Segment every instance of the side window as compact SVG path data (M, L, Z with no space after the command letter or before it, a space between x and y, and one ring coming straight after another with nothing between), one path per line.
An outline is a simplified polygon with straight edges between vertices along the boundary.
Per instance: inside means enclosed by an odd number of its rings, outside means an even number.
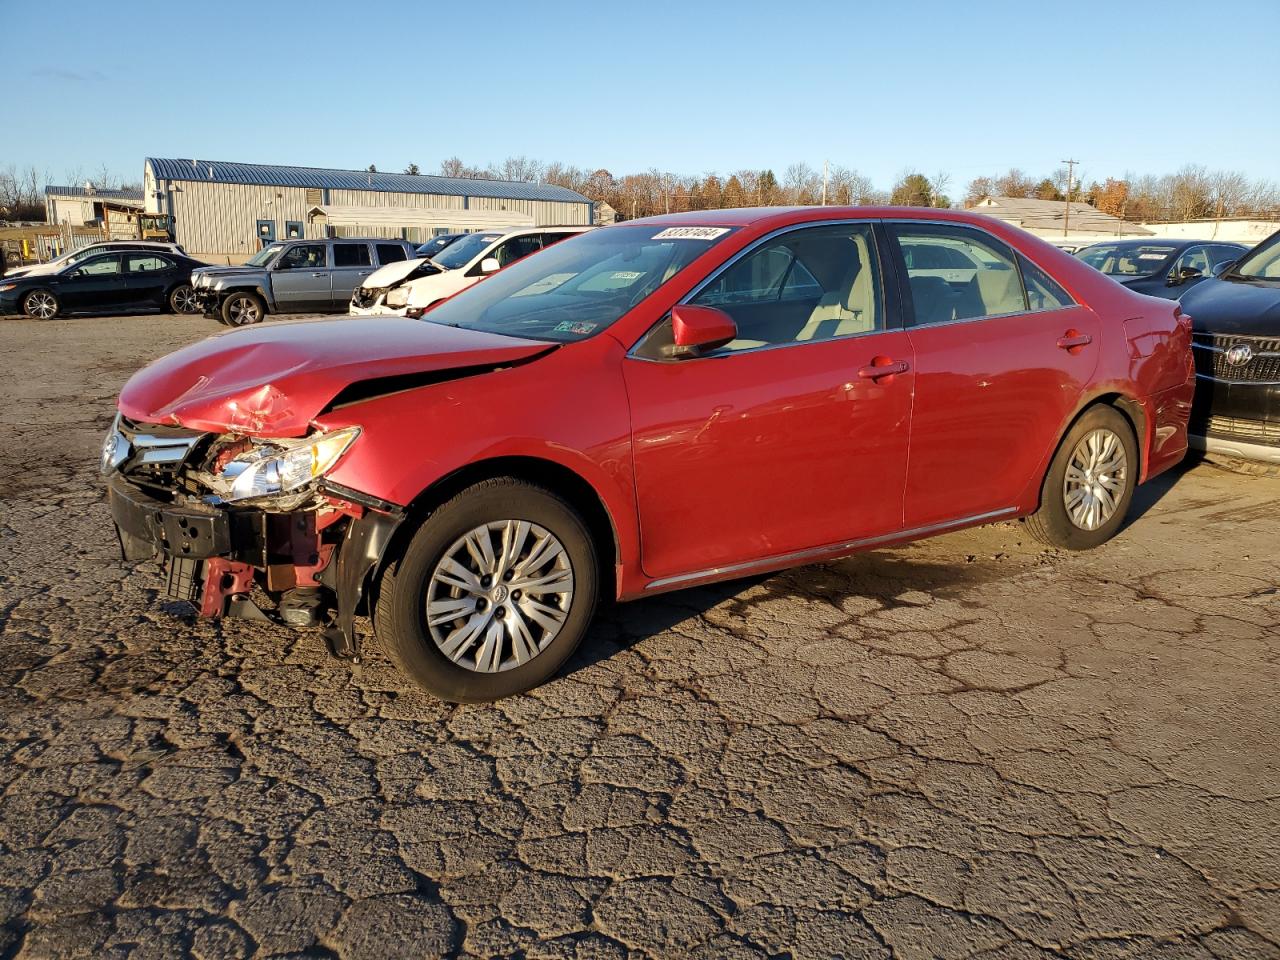
M1074 301L1066 291L1044 271L1021 255L1018 258L1026 291L1029 309L1033 311L1048 311L1066 308L1074 305Z
M357 267L370 266L371 262L368 244L364 243L345 243L339 242L333 244L334 260L334 267Z
M550 232L541 234L541 241L543 249L563 240L567 239L575 234L560 232Z
M383 265L389 264L395 262L403 261L408 258L402 245L396 244L383 244L381 243L376 245L377 252L379 263Z
M115 255L92 258L84 262L74 271L74 275L89 276L101 276L119 274L121 270L120 257Z
M327 266L326 248L324 244L301 244L289 248L280 258L277 269L321 269Z
M1220 264L1238 259L1243 255L1243 252L1233 247L1219 245L1209 246L1209 257L1211 266L1216 266Z
M172 262L163 257L152 255L133 255L125 255L125 268L128 273L139 273L161 271L169 269L173 266Z
M496 251L490 255L497 258L500 265L504 267L513 262L539 250L542 246L541 236L537 234L531 234L513 238L500 245Z
M1171 272L1175 275L1180 275L1184 269L1193 269L1207 276L1212 265L1209 258L1207 248L1201 244L1186 249L1174 265Z
M732 316L738 328L738 338L722 349L732 351L785 343L799 343L877 331L884 328L880 278L873 232L870 224L845 224L798 229L771 240L728 267L690 301L694 304L717 307Z
M1020 274L1012 252L1005 244L978 231L949 225L891 224L891 232L903 256L912 300L914 324L919 325L1021 313L1028 309Z

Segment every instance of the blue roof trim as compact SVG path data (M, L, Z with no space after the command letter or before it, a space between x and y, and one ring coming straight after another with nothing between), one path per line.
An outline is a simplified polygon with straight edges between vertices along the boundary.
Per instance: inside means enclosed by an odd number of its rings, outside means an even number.
M157 179L231 184L373 191L567 202L590 202L583 195L564 187L544 184L422 175L371 173L363 171L252 164L190 159L146 158Z
M72 197L91 196L104 199L132 200L140 202L143 200L143 194L141 190L121 190L95 189L91 195L83 186L45 186L44 190L45 196L61 196Z

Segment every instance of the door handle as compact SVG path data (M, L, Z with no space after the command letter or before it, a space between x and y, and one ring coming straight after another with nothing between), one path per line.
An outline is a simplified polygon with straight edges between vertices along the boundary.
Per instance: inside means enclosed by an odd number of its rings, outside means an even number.
M1076 330L1070 330L1056 341L1056 345L1060 348L1072 353L1078 353L1080 349L1092 343L1092 339L1090 335L1078 333Z
M318 272L310 274L314 278L323 278L327 276L327 274L322 272Z
M858 371L858 377L865 379L870 379L874 381L887 377L907 372L910 368L906 361L892 361L884 357L876 357L870 365L861 367Z

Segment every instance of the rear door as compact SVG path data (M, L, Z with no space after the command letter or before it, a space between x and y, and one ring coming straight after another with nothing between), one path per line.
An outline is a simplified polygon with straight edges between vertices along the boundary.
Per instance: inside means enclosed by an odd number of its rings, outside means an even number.
M178 281L178 269L170 258L147 252L129 252L122 255L124 268L123 277L129 302L161 306L165 304L167 291Z
M287 313L331 310L332 300L331 271L328 258L328 245L324 242L296 244L286 249L271 268L271 284L277 310Z
M349 303L353 292L374 270L369 243L361 241L347 241L333 240L332 307L345 309Z
M896 254L908 305L907 330L915 356L915 392L904 510L906 528L913 529L977 518L991 519L1013 512L1029 484L1039 484L1038 468L1058 440L1059 431L1077 406L1098 362L1101 324L1090 309L1076 304L1052 278L996 237L976 228L958 225L903 221L889 225L891 256ZM976 265L969 280L953 282L931 270L914 271L902 255L902 249L925 244L949 246Z

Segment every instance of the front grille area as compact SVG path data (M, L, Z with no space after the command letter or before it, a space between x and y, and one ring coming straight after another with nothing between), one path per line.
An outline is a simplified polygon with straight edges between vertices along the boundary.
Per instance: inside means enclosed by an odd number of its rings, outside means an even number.
M1280 382L1280 338L1267 338L1232 335L1196 334L1193 339L1197 375L1227 382ZM1229 349L1239 345L1246 345L1253 351L1253 357L1247 363L1236 365L1229 362L1227 356Z
M357 287L353 293L352 302L354 306L361 308L369 308L375 305L379 297L385 293L388 288L371 288Z
M161 495L168 499L178 492L196 492L184 481L182 470L201 441L208 435L183 428L153 424L138 424L121 417L119 423L119 432L129 444L129 456L120 464L119 471L125 478L154 495Z
M1280 446L1280 422L1272 422L1220 416L1209 416L1199 425L1193 425L1193 432L1200 432L1194 428L1200 426L1205 436L1233 439L1267 445Z

